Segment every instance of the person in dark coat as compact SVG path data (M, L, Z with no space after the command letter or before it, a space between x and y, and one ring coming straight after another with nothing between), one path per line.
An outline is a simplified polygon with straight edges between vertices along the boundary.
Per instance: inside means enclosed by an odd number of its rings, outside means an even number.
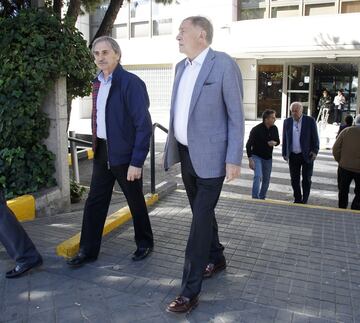
M16 264L14 268L6 272L6 278L16 278L22 275L32 269L40 266L43 262L41 255L37 250L34 244L9 207L7 206L3 190L0 187L0 241L5 248L9 256L14 260Z

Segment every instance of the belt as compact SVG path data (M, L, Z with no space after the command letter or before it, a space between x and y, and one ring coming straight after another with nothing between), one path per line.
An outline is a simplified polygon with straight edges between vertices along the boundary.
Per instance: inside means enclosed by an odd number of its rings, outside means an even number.
M188 151L188 146L182 144L178 142L178 146L180 150L187 151Z

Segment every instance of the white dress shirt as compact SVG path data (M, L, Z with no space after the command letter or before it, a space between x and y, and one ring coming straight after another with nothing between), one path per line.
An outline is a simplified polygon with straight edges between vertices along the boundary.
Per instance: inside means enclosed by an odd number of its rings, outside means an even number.
M96 106L97 111L96 115L97 129L97 137L103 139L107 139L106 131L105 114L106 103L112 82L112 74L110 75L109 76L107 80L104 79L104 76L102 72L98 75L98 79L100 82L100 86L98 92Z
M196 81L205 58L209 51L209 47L204 50L192 61L186 58L185 64L185 68L181 77L178 88L176 96L174 114L174 134L177 141L184 145L188 146L187 133L187 129L189 113L190 105L193 92Z
M302 123L303 116L301 116L301 117L297 122L294 118L293 121L293 129L292 148L292 152L297 154L302 152L301 148L300 139Z

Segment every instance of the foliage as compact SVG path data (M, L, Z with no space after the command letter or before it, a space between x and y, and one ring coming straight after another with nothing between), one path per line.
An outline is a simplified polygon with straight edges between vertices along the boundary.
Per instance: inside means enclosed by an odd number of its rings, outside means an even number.
M88 95L91 90L91 80L95 71L92 57L81 34L73 26L61 21L49 11L21 10L18 15L0 20L0 60L2 65L0 72L0 185L4 186L8 197L35 191L43 187L48 187L54 185L55 181L52 177L54 171L53 156L41 143L48 135L49 121L47 117L41 110L41 106L47 93L53 88L55 80L62 76L66 76L68 84L68 96L71 98Z
M85 187L82 186L73 179L70 182L70 195L72 203L78 202L79 201L86 190Z

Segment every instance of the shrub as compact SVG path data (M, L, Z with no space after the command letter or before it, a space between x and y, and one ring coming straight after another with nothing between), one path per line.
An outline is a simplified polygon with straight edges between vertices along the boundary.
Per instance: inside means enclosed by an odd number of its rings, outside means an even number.
M91 90L91 83L95 70L92 56L81 33L70 24L61 21L49 11L43 10L22 10L18 16L0 19L0 59L1 63L0 78L0 183L5 189L7 198L22 194L36 191L43 188L55 185L53 155L42 143L48 135L49 121L46 115L42 112L41 107L45 97L53 87L56 80L62 76L67 76L67 94L69 98L88 95Z

